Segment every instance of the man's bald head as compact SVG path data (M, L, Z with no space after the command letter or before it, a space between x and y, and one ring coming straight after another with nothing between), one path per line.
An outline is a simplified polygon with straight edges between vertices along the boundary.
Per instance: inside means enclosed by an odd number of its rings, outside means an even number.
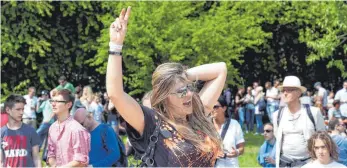
M74 119L78 122L82 124L83 121L85 120L89 113L85 108L80 108L76 109L74 116Z

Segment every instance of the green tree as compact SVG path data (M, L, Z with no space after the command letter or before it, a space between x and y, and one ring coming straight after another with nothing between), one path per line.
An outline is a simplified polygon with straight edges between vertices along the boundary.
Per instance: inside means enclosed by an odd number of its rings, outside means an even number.
M2 10L1 21L1 45L2 55L1 60L2 72L2 99L6 98L7 94L13 92L20 92L20 89L15 91L16 86L22 86L21 89L24 89L30 85L38 87L40 89L50 89L56 86L59 75L66 75L70 81L74 83L83 82L85 85L94 79L96 87L98 83L104 83L103 77L88 66L84 61L94 56L96 50L91 50L91 46L97 45L96 37L98 37L103 24L99 21L104 14L111 12L105 9L101 9L101 2L21 2L11 1L9 2L1 2Z

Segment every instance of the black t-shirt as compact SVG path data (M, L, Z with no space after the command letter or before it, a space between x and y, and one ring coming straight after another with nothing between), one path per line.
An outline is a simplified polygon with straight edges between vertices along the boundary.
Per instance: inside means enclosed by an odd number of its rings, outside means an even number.
M204 152L197 148L193 145L187 140L183 139L173 127L166 122L162 120L160 130L168 130L172 134L171 138L165 138L160 132L157 144L156 142L154 156L153 158L155 162L153 166L164 167L213 167L215 162L215 158L213 156L213 152ZM155 122L155 111L146 107L142 106L141 107L144 114L145 122L145 126L144 131L142 136L131 126L127 122L127 127L126 129L131 143L134 148L142 155L148 147L150 141L149 138L153 133L156 127Z

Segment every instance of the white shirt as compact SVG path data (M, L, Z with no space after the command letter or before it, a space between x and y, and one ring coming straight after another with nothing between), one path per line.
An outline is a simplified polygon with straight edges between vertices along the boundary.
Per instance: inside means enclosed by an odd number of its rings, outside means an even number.
M347 117L347 90L343 88L344 89L339 90L336 94L334 99L336 100L340 100L340 102L342 101L346 103L341 103L340 109L342 116Z
M283 138L282 151L284 155L291 158L300 159L305 159L309 157L309 153L307 149L307 141L304 137L303 133L303 129L305 129L300 123L300 122L304 122L304 116L301 114L306 112L305 108L303 108L299 111L294 114L290 113L286 107L283 112L282 118L280 122L286 126L284 127L283 128Z
M321 87L318 89L318 96L321 96L323 98L322 103L323 107L327 107L328 102L327 97L328 99L328 95L326 89L325 89Z
M251 94L254 98L256 96L256 92L255 89L253 89L251 90Z
M303 132L303 136L307 142L309 138L310 138L315 131L313 123L311 121L307 115L306 109L302 106L301 107L300 111L304 111L301 113L300 122L299 120L296 126L298 128L304 128L302 132ZM284 134L283 135L284 127L287 127L286 126L283 122L284 119L282 115L282 118L278 127L277 125L277 119L279 111L279 110L274 113L273 114L274 134L276 138L276 142L282 142ZM319 109L311 106L310 109L314 119L317 131L321 130L323 131L325 130L325 126L323 117ZM282 147L282 143L276 143L276 167L279 167L279 160ZM283 113L287 111L288 113L288 108L284 107L282 114Z
M279 90L277 88L273 87L271 88L266 90L266 96L273 96L271 97L275 96L278 97L279 95ZM272 98L267 98L267 102L270 103L268 102L273 103L279 103L278 100L276 100Z
M242 131L240 125L236 120L232 119L230 119L230 124L228 129L225 135L225 137L223 141L223 150L228 153L231 152L232 148L237 149L236 146L237 145L241 143L245 142ZM227 159L221 158L217 159L217 163L216 161L215 167L239 167L238 158L239 157L235 157L233 158L225 158ZM223 124L221 129L219 132L220 136L225 125Z
M38 102L38 98L35 96L34 95L31 99L29 96L30 95L24 95L26 96L22 96L24 97L26 101L26 105L24 107L24 113L22 118L24 119L25 118L36 118L36 111L37 110L32 110L32 108L36 109L37 104Z
M302 168L340 168L347 167L335 161L333 161L330 163L326 165L319 163L319 161L317 160L313 161L312 161L303 166Z

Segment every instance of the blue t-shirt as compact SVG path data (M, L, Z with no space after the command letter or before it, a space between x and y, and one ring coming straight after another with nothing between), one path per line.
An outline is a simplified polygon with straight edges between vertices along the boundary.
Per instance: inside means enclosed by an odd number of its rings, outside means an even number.
M333 140L336 144L338 148L339 157L338 162L346 166L347 166L347 138L344 137L339 135L335 135L331 136Z
M39 137L34 128L30 126L23 123L21 127L20 128L16 130L12 130L7 127L7 125L1 127L1 153L2 151L4 155L4 159L3 162L5 167L9 166L10 167L35 167L33 159L32 150L33 146L39 145L40 141Z
M264 167L274 167L276 166L270 163L268 163L265 161L265 157L270 157L275 160L275 155L276 149L274 147L275 143L272 145L266 141L265 141L261 147L260 146L259 153L257 159L259 164Z
M89 153L89 157L90 159L89 164L90 164L94 167L109 167L111 166L119 160L120 156L120 149L119 149L117 136L113 129L107 125L103 124L100 124L100 125L90 132L91 136L91 149Z

